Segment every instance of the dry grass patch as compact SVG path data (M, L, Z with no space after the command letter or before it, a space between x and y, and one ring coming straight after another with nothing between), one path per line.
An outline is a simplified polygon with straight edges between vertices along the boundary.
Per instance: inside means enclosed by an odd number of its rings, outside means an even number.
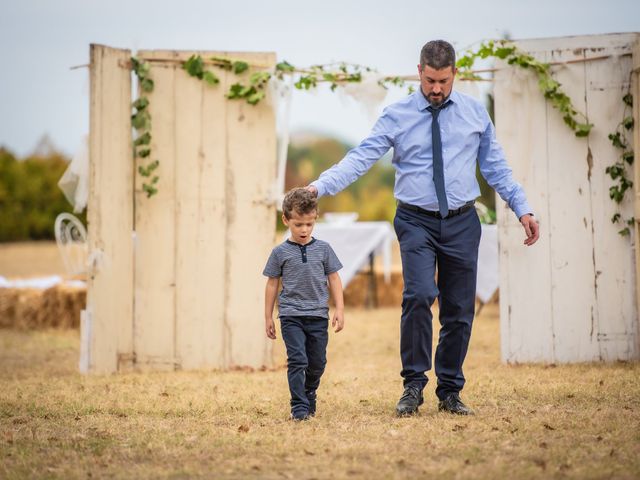
M318 416L309 422L293 423L288 420L288 392L284 367L264 372L186 372L87 377L77 375L78 331L21 332L0 329L0 478L80 478L95 477L138 478L421 478L434 475L458 478L637 478L640 474L640 365L634 364L551 366L506 366L499 363L497 307L491 305L476 322L465 370L468 381L463 397L479 414L469 419L437 413L433 383L427 387L425 403L418 418L397 419L393 408L401 392L397 309L347 311L346 331L330 337L329 364L319 392ZM283 345L278 338L277 363L284 365Z

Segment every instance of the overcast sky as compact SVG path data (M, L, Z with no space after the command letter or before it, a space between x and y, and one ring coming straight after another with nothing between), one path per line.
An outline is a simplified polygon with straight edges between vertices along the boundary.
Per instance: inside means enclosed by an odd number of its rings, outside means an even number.
M88 69L70 70L71 66L88 63L90 42L131 49L177 49L247 51L275 51L279 59L300 66L337 61L347 61L374 67L383 74L415 74L420 47L429 39L446 38L460 51L482 39L499 38L507 32L513 39L640 31L640 0L504 0L394 1L360 0L284 1L246 0L242 1L184 0L178 2L139 0L6 0L0 8L0 144L20 155L28 153L45 132L66 153L73 154L88 129ZM311 94L299 92L294 97L291 118L292 131L310 130L335 136L355 144L370 130L372 119L359 104L329 93Z

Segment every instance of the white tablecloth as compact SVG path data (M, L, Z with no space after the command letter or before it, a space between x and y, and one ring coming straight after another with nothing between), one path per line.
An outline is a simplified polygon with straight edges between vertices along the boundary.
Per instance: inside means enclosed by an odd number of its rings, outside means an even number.
M381 254L383 258L384 279L390 281L391 267L391 242L394 237L393 230L389 222L382 221L378 222L353 222L349 223L339 222L316 223L313 232L313 237L329 243L344 266L339 272L343 286L347 286L359 270L368 264L370 254ZM290 237L288 231L284 238Z

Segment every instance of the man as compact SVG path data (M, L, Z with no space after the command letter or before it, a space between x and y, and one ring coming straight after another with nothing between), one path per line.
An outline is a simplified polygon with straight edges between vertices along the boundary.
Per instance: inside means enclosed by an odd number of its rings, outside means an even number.
M477 162L484 177L516 214L526 233L525 246L533 245L539 237L539 227L528 204L522 187L512 179L512 173L496 140L494 127L484 106L473 98L452 90L455 74L455 50L448 42L437 40L429 42L422 48L418 70L421 86L420 90L385 109L373 128L369 137L307 187L319 196L336 194L363 174L392 147L396 178L394 193L398 206L394 222L402 257L404 286L401 323L401 355L404 392L395 409L400 416L415 414L423 401L422 391L427 383L425 372L431 369L432 321L431 305L438 299L441 328L435 358L439 410L464 415L474 414L461 400L459 394L465 383L462 367L469 341L474 313L478 250L481 226L473 205L480 192L475 175Z

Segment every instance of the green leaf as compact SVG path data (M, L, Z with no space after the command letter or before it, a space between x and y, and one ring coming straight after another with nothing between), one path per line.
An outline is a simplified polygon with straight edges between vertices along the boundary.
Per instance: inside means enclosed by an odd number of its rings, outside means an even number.
M237 61L233 63L233 72L236 74L240 74L244 72L249 69L249 65L247 62L241 61Z
M276 71L285 72L293 72L295 69L295 67L287 62L288 61L284 61L279 63L275 66Z
M131 117L133 129L134 128L137 130L147 129L150 124L151 117L148 111L144 110L136 113Z
M249 78L250 83L260 88L270 80L271 76L270 72L264 71L260 71L258 72L254 72Z
M613 223L617 223L621 217L621 214L619 213L615 213L611 219L612 224Z
M151 141L151 136L150 132L145 132L145 133L138 137L133 143L134 146L149 145Z
M609 133L608 137L614 147L625 149L626 147L620 133L616 132L617 133Z
M148 157L150 155L151 151L149 148L145 148L137 151L137 157L144 158Z
M317 86L317 77L310 75L305 76L300 76L298 80L294 85L297 89L304 90L308 90L313 87Z
M457 68L462 69L469 69L473 66L474 62L474 58L471 56L464 56L460 58L459 58L456 63Z
M630 130L634 127L634 120L633 116L629 116L623 119L622 125L623 125L625 129Z
M623 168L618 165L614 165L610 166L605 169L605 173L609 174L612 179L615 180L620 177L624 174L624 172Z
M588 136L590 132L593 127L593 124L583 123L577 123L575 129L575 136L578 137L584 137Z
M255 105L258 103L265 97L266 93L263 91L259 91L247 96L247 103L252 104L250 105Z
M232 99L242 98L241 97L240 93L245 87L241 84L237 83L231 85L229 91L227 95L227 98Z
M148 78L144 78L140 83L141 90L147 93L151 93L153 91L154 87L154 82L152 79Z
M149 104L149 101L147 97L142 96L133 102L132 106L138 110L142 110L146 109Z
M221 69L230 71L233 67L232 62L228 59L220 57L211 57L211 59L217 67L221 68Z
M157 188L156 188L152 185L147 184L143 184L143 189L147 194L147 198L149 198L156 194L158 192Z
M202 78L207 84L212 86L217 84L221 81L219 79L213 72L209 71L204 71L206 72L203 72Z
M630 165L632 165L634 161L634 151L625 151L622 155L621 157L623 162L625 162Z
M623 101L626 105L631 107L633 104L633 95L630 93L628 93L623 96Z
M506 58L510 55L514 53L515 49L515 47L500 47L495 50L495 56L501 59L505 59Z
M622 192L618 186L611 186L609 190L609 197L617 203L620 203L624 197L624 193Z
M188 75L202 79L204 64L202 56L193 54L188 60L183 63L182 68L187 71Z
M630 235L630 231L628 227L625 227L625 228L619 231L618 233L622 236L628 236Z

